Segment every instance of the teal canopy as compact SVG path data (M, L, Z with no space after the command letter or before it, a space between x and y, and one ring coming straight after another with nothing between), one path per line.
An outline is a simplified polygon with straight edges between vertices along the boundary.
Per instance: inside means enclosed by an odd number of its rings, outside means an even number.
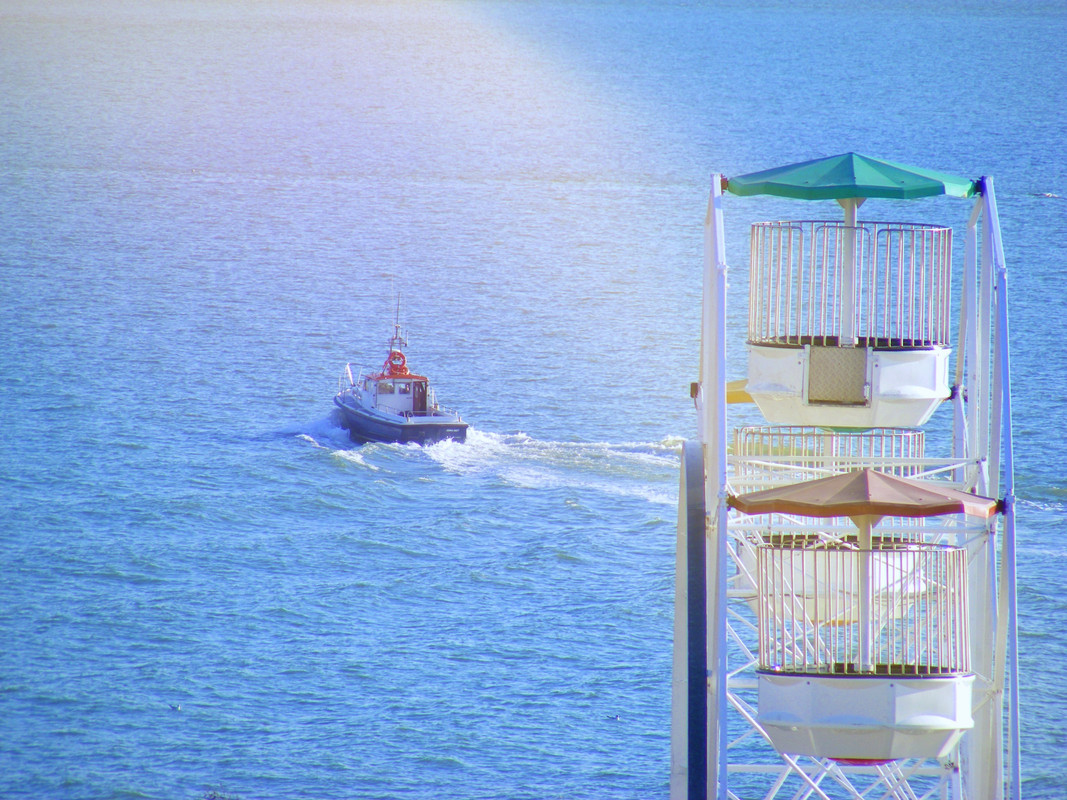
M866 198L910 199L943 194L966 198L976 194L977 182L936 171L908 166L852 153L847 153L752 173L728 179L726 189L736 195L745 196L765 194L807 200Z

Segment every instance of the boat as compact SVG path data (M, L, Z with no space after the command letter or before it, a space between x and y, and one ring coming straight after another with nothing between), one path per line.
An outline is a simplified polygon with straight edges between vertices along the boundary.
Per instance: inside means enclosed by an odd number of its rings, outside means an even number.
M969 800L1021 799L1015 516L1006 268L992 177L971 179L848 153L731 177L714 173L704 225L704 282L699 380L689 388L697 410L697 439L682 446L676 561L670 795L672 800L809 797L963 798ZM844 217L751 222L747 275L729 276L724 215L728 195L837 201ZM878 206L939 195L971 201L961 247L954 248L952 227L881 220ZM727 290L739 284L748 301L745 378L728 380L731 326L727 325ZM963 253L963 267L952 273L953 249Z
M468 426L457 412L439 405L427 377L410 371L403 349L407 343L401 331L398 299L396 319L386 358L380 370L360 370L354 377L351 363L346 364L339 381L338 392L333 401L340 411L342 426L347 429L351 440L360 443L374 442L432 444L447 440L465 442Z

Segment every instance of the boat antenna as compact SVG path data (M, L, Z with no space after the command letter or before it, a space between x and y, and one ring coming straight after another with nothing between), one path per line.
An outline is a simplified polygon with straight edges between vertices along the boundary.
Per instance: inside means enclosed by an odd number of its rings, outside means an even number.
M401 328L399 320L400 304L400 295L398 292L396 303L395 326L394 335L391 342L391 349L397 349L408 344L401 334Z

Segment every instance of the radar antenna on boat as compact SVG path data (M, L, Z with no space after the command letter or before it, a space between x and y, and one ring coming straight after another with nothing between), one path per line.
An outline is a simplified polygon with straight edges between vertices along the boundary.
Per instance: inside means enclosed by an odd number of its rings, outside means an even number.
M400 306L400 294L397 295L394 329L394 335L391 340L391 349L397 349L407 346L407 339L403 337L399 320Z

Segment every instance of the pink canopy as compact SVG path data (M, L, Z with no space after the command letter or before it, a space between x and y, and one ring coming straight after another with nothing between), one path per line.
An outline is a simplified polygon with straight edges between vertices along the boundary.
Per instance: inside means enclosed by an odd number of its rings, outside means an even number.
M960 491L929 481L904 478L867 468L815 480L729 497L728 505L746 514L782 513L813 517L923 517L957 513L984 518L988 518L1000 508L996 500Z

